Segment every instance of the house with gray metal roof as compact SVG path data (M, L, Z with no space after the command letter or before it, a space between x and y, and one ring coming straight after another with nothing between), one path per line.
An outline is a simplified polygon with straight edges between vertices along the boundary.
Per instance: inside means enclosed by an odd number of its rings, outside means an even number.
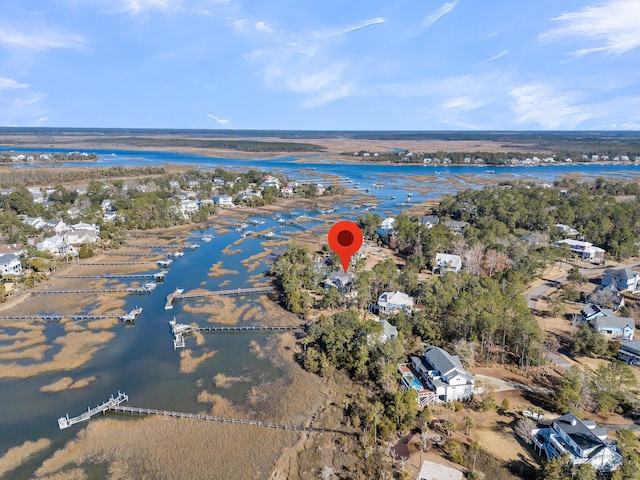
M601 285L604 286L614 285L618 290L625 291L636 291L640 289L640 274L629 268L625 267L624 268L614 269L606 269L601 280Z
M591 464L599 473L607 473L615 471L622 463L622 457L617 451L614 445L607 440L607 434L604 428L597 428L596 423L592 421L578 419L573 413L569 412L554 420L550 428L541 428L532 430L532 439L537 452L542 453L550 460L567 454L573 465L577 466L587 463Z

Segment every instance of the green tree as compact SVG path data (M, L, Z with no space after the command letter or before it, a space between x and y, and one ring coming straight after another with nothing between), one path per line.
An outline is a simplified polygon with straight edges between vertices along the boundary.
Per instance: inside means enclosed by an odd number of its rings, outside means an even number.
M582 396L582 392L584 384L584 377L582 372L578 367L574 365L570 369L564 376L560 388L552 396L552 403L556 411L560 413L565 413L568 411L579 412L583 400Z

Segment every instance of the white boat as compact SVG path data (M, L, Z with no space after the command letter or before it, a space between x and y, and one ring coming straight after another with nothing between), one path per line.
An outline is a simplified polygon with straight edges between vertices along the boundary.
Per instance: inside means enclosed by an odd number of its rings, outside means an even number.
M205 242L211 242L213 239L214 238L213 235L209 234L206 234L201 236L201 240Z
M174 258L178 258L184 256L184 253L181 251L177 251L172 254L172 255Z
M173 293L173 294L178 295L184 293L184 289L180 288L176 288Z
M153 290L157 287L157 283L153 282L147 282L143 284L143 288L147 289L148 290Z

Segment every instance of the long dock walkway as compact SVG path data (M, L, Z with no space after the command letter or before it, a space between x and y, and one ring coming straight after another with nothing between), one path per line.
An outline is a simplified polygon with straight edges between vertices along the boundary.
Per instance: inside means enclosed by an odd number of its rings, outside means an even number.
M39 314L35 315L1 315L0 320L42 320L48 323L56 323L66 319L77 322L98 320L116 318L122 318L118 315L75 315L53 314Z
M141 288L133 288L119 289L116 288L112 289L100 289L78 290L35 290L30 293L37 295L52 295L75 294L91 294L114 293L121 293L136 294L143 295L151 293L151 289Z
M303 432L334 433L346 435L353 435L352 433L340 430L277 423L201 414L135 407L122 406L121 404L128 401L128 396L122 392L118 392L117 398L112 395L108 401L78 416L71 418L67 415L58 419L58 424L60 429L64 429L72 426L78 423L88 420L94 416L109 411L125 414L140 415L144 415L148 416L153 415L166 416L176 418L187 418L226 423L256 426L268 428Z
M121 275L117 274L113 275L108 274L102 275L63 275L57 276L57 278L72 279L129 279L152 278L163 278L167 275L168 271L164 270L162 271L150 274L125 274Z
M165 309L172 309L174 301L180 300L197 299L215 296L234 296L255 295L268 294L276 292L275 287L271 286L267 287L263 287L243 288L192 293L172 293L168 295L166 300Z
M74 265L77 266L116 266L121 265L119 266L126 265L142 265L157 264L157 261L125 261L123 262L83 262Z
M122 392L118 392L117 397L111 396L109 400L93 408L89 408L87 412L75 417L69 418L68 413L66 416L58 418L58 424L60 429L64 429L70 427L75 424L88 420L92 417L100 413L104 413L111 408L119 406L122 403L128 400L128 396Z

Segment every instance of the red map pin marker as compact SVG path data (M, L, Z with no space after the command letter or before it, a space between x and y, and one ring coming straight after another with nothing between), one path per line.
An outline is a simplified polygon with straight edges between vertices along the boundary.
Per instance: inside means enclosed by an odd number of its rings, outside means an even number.
M331 249L340 257L344 272L346 273L352 256L361 247L363 240L362 230L354 223L349 221L340 221L331 228L328 233L328 242Z

